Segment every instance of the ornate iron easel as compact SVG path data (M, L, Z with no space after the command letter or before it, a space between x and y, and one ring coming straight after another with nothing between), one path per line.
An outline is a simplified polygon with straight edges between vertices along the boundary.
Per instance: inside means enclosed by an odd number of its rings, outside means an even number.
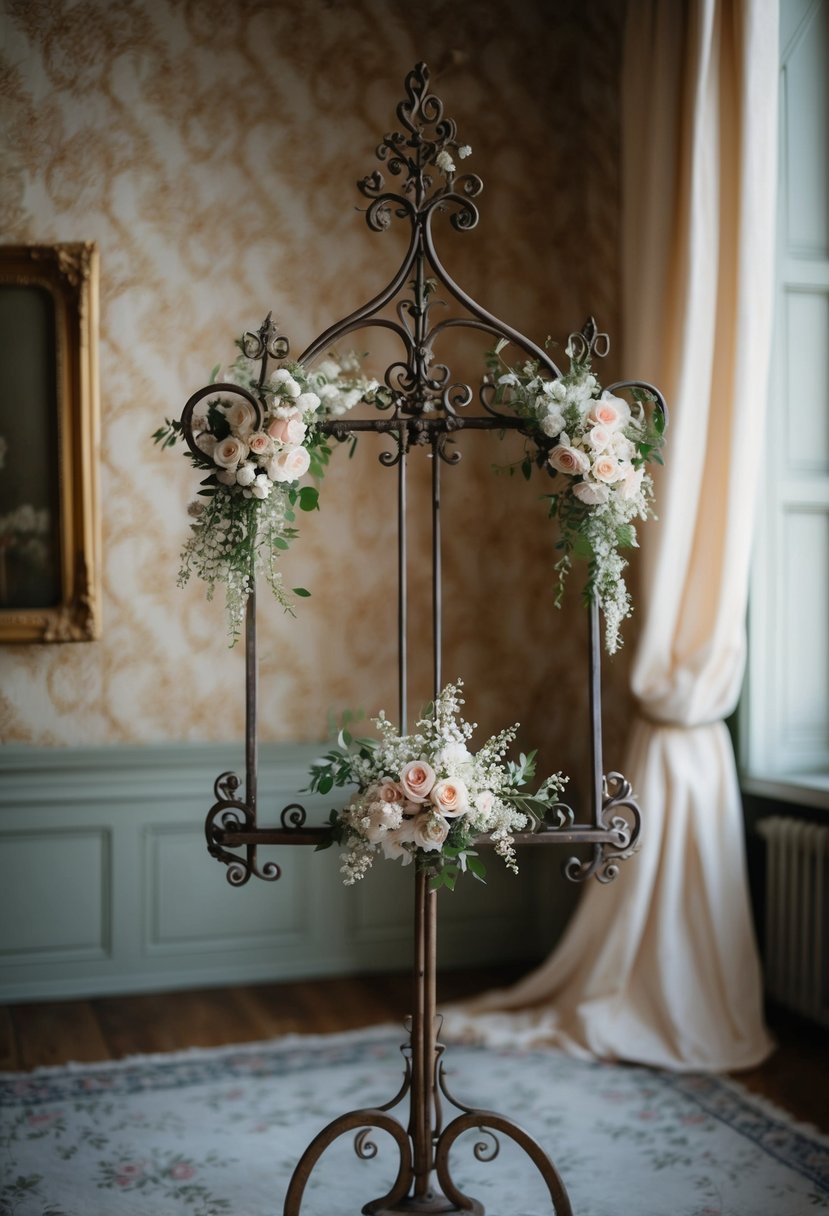
M383 232L395 218L411 224L411 239L401 265L388 285L371 301L321 334L298 359L306 367L345 335L368 326L391 331L402 344L403 357L385 371L388 402L380 407L387 416L326 421L322 429L340 441L360 431L391 435L395 447L380 454L381 464L397 467L399 718L401 733L406 732L408 690L407 617L406 466L412 447L426 446L432 457L432 605L434 689L441 690L441 597L440 476L442 463L457 464L461 453L449 446L450 437L464 429L523 430L525 421L494 408L494 387L483 380L476 394L484 412L476 417L462 413L476 395L468 384L453 381L448 365L435 362L434 343L454 328L465 327L511 341L553 379L562 374L546 353L520 334L484 311L448 275L437 256L431 231L434 212L447 212L456 231L474 228L479 215L473 200L483 190L480 178L469 173L457 177L452 158L458 150L455 121L443 117L443 103L429 91L429 70L421 63L405 79L407 96L396 108L402 130L384 136L376 154L392 177L402 178L399 191L390 190L377 170L358 184L369 203L365 217L372 231ZM449 1172L449 1154L459 1135L478 1128L487 1136L473 1147L477 1160L490 1161L498 1154L497 1132L514 1140L539 1169L557 1216L571 1216L572 1209L558 1171L537 1142L508 1117L458 1102L447 1089L436 1009L436 892L429 889L427 873L415 874L413 1001L402 1086L389 1103L344 1113L324 1128L305 1150L289 1183L283 1216L298 1216L309 1176L326 1148L343 1134L354 1131L357 1156L368 1160L378 1153L371 1129L387 1132L397 1144L401 1163L391 1191L361 1209L372 1216L391 1216L395 1213L483 1213L482 1204L460 1192ZM257 817L257 690L256 599L253 591L246 608L246 773L243 797L237 775L224 772L215 782L216 801L205 820L209 853L226 865L228 882L239 887L253 876L272 881L281 877L278 863L258 861L259 846L318 845L326 829L307 826L305 809L296 802L282 809L279 827L260 827ZM602 760L599 613L595 603L589 611L589 705L591 752L591 804L588 822L576 822L574 811L563 807L558 823L516 836L517 844L589 845L587 860L570 857L562 868L572 882L595 876L604 883L616 877L619 860L635 848L641 820L629 783L618 773L603 776ZM265 384L270 359L285 359L289 348L269 316L257 334L245 335L245 354L261 363L259 390ZM235 384L210 384L191 396L181 416L186 440L196 453L191 425L194 406L204 398L221 393L241 395L251 403L260 424L265 413L262 397ZM596 357L607 353L607 341L591 321L570 340ZM463 313L432 323L435 279L454 299ZM660 393L638 380L610 385L610 389L646 388L664 410ZM405 1125L390 1112L408 1097L409 1115ZM444 1122L443 1103L459 1112ZM393 304L396 316L382 315Z

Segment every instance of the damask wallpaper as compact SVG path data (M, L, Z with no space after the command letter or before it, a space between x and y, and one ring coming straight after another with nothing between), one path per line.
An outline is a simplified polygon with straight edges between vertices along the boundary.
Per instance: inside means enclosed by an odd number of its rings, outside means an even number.
M4 150L0 178L3 239L8 242L95 240L101 254L101 484L104 596L103 636L97 643L4 647L0 715L3 741L49 746L234 739L243 732L242 652L227 649L221 602L206 603L201 585L175 587L194 474L180 455L155 449L148 437L165 416L176 415L216 362L232 359L234 338L272 311L298 354L319 331L376 293L396 266L401 235L369 233L354 182L377 167L373 149L394 120L407 70L423 58L484 182L480 226L466 235L442 226L437 235L448 269L479 302L539 342L579 327L590 311L617 335L618 79L622 0L475 0L352 0L121 0L1 0L4 32L0 90ZM553 766L576 767L582 755L582 612L575 584L565 612L552 609L554 539L537 483L493 475L491 465L510 457L472 434L462 439L463 461L444 475L446 678L463 675L470 689L468 709L484 730L519 719ZM262 735L267 741L322 738L332 707L396 708L394 486L369 439L351 460L339 451L323 488L321 513L302 519L302 538L286 560L290 582L311 588L293 620L268 602L262 609ZM428 533L423 525L428 468L413 458L413 705L429 693ZM627 663L634 631L628 626L626 653L610 663L607 677L609 761L623 729ZM383 365L384 350L366 343L368 369ZM474 376L473 356L459 351L460 370Z

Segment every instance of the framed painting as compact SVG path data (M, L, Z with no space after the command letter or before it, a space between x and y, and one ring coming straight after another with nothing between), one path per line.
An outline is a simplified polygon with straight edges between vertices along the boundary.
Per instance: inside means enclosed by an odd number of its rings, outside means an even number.
M100 635L100 526L97 489L99 422L97 367L98 297L98 254L94 243L0 246L0 642L64 642L93 640Z

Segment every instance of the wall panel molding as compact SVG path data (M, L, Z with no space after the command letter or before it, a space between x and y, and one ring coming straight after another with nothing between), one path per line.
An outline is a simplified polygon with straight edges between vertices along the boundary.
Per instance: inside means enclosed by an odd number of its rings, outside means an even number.
M243 773L243 746L175 745L136 747L45 749L11 746L0 749L0 1002L87 996L408 968L411 956L411 868L380 864L357 889L342 886L336 848L320 854L309 848L284 849L276 855L284 874L275 884L253 880L243 889L230 888L221 866L208 855L203 836L203 821L212 802L214 777L228 769ZM493 854L487 889L472 881L441 897L440 961L446 967L540 958L558 936L576 895L557 874L563 856L553 849L526 850L518 879L501 870ZM279 811L307 782L308 767L320 746L273 744L261 748L259 783L260 821L277 823ZM304 799L311 821L322 822L337 800Z

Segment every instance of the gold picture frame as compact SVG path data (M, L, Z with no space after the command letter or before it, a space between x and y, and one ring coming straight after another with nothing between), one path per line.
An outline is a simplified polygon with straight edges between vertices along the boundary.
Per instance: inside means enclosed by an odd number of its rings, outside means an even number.
M98 250L93 242L0 246L0 643L92 641L101 635L100 526L97 485L99 410L97 366L98 314Z

